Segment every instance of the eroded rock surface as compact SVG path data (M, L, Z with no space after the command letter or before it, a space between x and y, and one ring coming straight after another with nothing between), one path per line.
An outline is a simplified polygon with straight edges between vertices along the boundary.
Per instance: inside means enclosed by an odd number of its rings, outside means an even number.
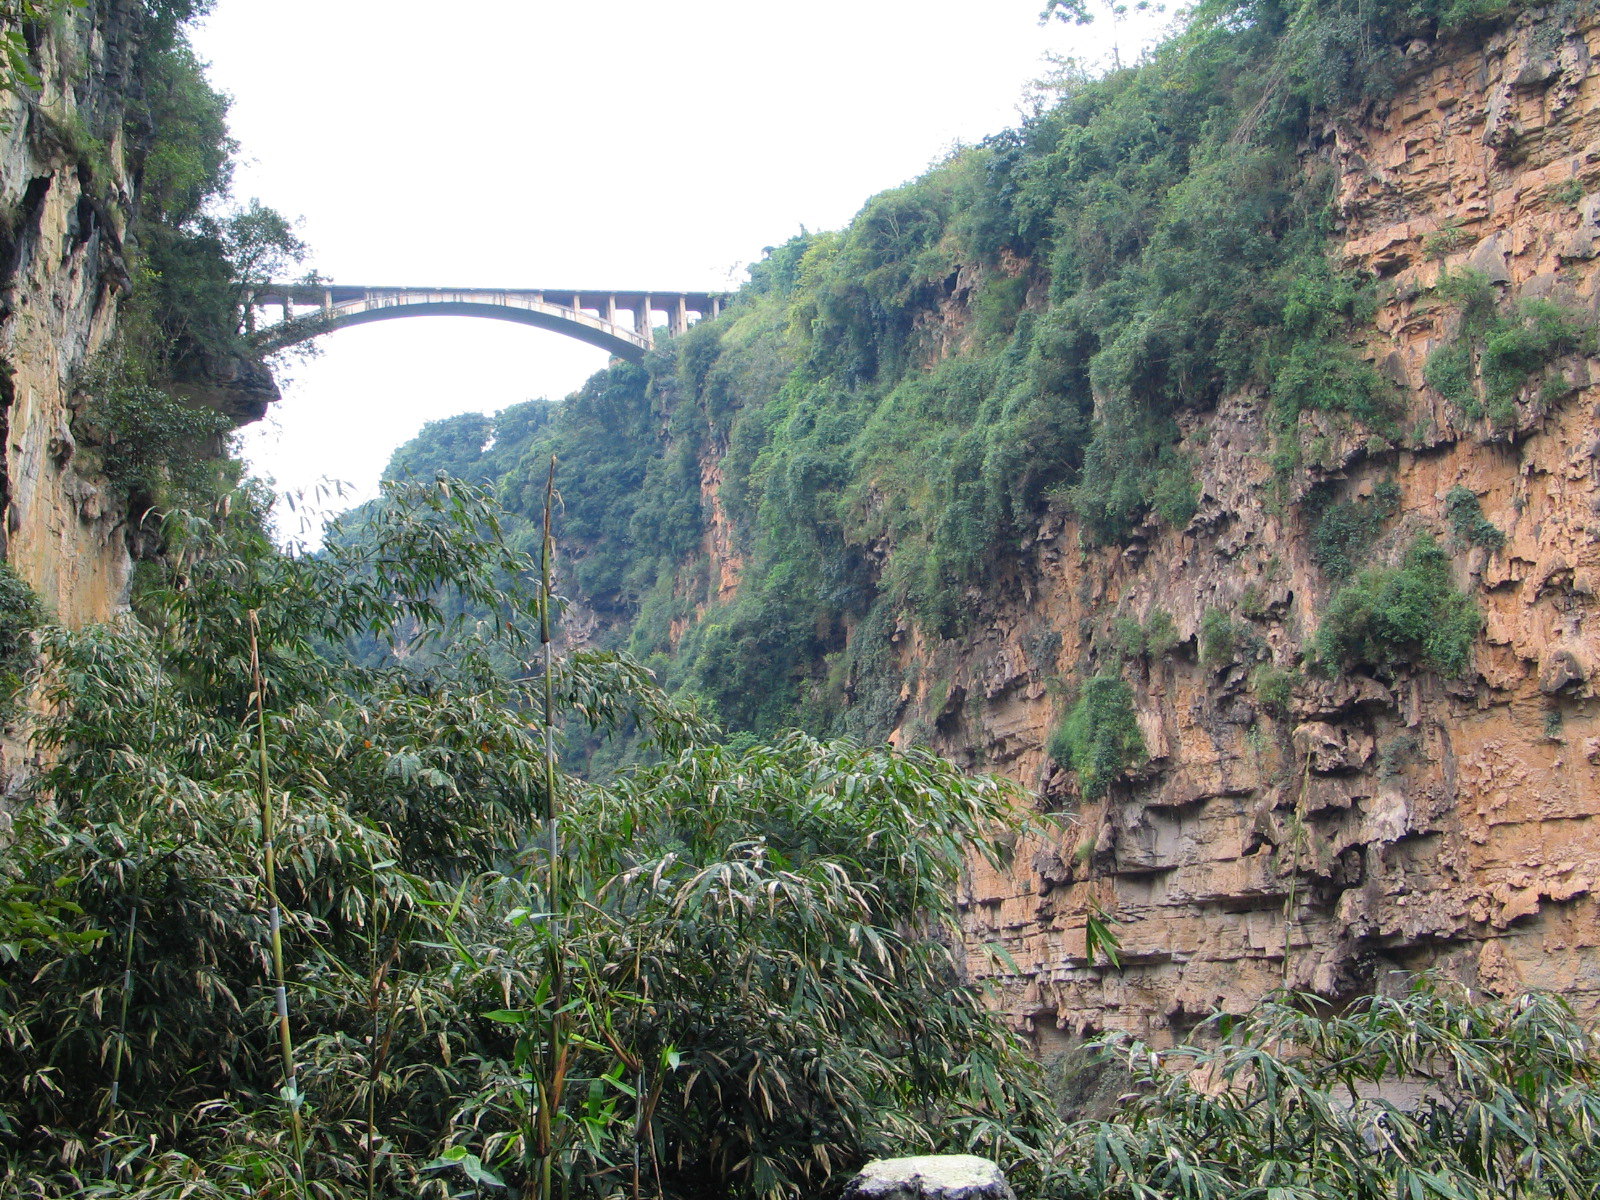
M114 338L119 311L130 290L130 226L140 198L126 164L139 156L126 143L124 117L131 93L139 87L135 56L147 19L142 5L124 0L99 0L56 21L38 37L40 87L36 94L0 93L0 434L4 439L0 492L0 552L62 622L74 626L106 619L124 606L131 565L126 500L98 473L96 455L83 453L73 431L82 373ZM270 373L260 361L231 355L183 365L171 391L197 404L212 406L239 424L259 418L279 393Z
M1586 1012L1600 1011L1600 361L1574 355L1556 367L1559 384L1518 397L1510 424L1469 419L1423 380L1429 353L1455 335L1459 317L1430 290L1444 272L1479 271L1505 303L1534 296L1557 303L1591 327L1600 308L1600 28L1536 12L1475 47L1415 47L1413 73L1402 90L1363 118L1328 127L1307 160L1322 158L1336 171L1346 265L1382 276L1383 300L1364 353L1402 390L1409 412L1404 431L1391 440L1310 415L1300 432L1308 459L1289 481L1290 500L1372 496L1380 484L1399 488L1371 560L1391 562L1420 531L1451 548L1458 581L1484 614L1472 668L1458 680L1410 669L1332 679L1293 676L1275 703L1263 697L1261 669L1289 670L1307 647L1337 586L1315 563L1305 509L1284 502L1259 397L1241 395L1189 420L1185 450L1198 466L1200 505L1181 531L1146 529L1134 549L1079 550L1077 529L1053 514L1044 521L978 632L963 646L918 644L907 651L937 666L953 694L981 698L931 716L935 747L1038 789L1052 833L1043 843L1020 845L1006 873L979 869L963 895L973 974L993 974L994 942L1022 969L1001 980L1006 1006L1045 1050L1106 1027L1166 1041L1184 1036L1203 1014L1241 1010L1282 985L1335 997L1386 986L1397 971L1429 967L1491 991L1550 987ZM1109 615L1172 615L1178 646L1128 667L1150 761L1090 804L1048 759L1045 744L1063 704L1050 685L1086 663ZM1467 489L1505 539L1500 545L1462 545L1444 499L1456 487ZM1123 969L1089 961L1086 915L1095 908L1119 922ZM1227 662L1201 663L1201 625L1210 610L1228 615L1240 634Z

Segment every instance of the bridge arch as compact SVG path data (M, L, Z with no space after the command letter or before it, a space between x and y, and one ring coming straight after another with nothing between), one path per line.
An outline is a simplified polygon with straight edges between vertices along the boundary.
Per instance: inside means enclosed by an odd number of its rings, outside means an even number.
M676 335L689 327L691 314L702 319L719 313L723 297L715 293L596 292L580 290L393 287L323 284L271 284L255 289L246 308L255 343L265 352L273 352L340 328L384 320L433 315L459 315L507 321L547 329L596 346L629 361L640 362L655 343L654 313L666 313L668 330ZM256 328L257 312L279 309L281 320ZM625 312L632 319L625 323L618 319Z

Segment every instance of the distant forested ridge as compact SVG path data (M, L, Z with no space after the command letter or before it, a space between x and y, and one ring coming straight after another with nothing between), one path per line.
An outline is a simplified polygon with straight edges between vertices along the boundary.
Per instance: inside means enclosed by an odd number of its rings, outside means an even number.
M787 725L880 738L896 725L906 670L891 643L908 624L933 641L959 639L1051 507L1075 517L1087 544L1119 543L1191 519L1197 497L1179 426L1233 390L1261 393L1280 470L1291 471L1304 453L1301 414L1327 414L1383 437L1402 422L1399 394L1359 352L1360 324L1375 302L1376 281L1343 271L1330 257L1332 173L1318 146L1328 114L1369 105L1405 73L1407 45L1473 35L1516 11L1498 0L1393 0L1320 4L1207 0L1143 63L1099 77L1064 70L1054 81L1056 100L1022 124L955 153L917 180L872 198L848 227L770 247L726 313L662 344L642 368L613 364L561 405L531 404L438 422L394 456L393 477L453 473L492 486L511 511L528 515L551 452L560 458L567 588L599 621L599 638L650 663L670 690L694 694L728 727L766 734ZM709 531L725 523L732 545L714 545ZM721 584L732 568L741 582L731 598Z

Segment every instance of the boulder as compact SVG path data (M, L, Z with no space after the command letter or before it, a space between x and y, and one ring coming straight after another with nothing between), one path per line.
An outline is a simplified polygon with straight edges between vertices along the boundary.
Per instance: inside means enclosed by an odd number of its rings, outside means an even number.
M873 1160L846 1187L843 1200L1017 1200L997 1165L988 1159L969 1155L936 1155Z

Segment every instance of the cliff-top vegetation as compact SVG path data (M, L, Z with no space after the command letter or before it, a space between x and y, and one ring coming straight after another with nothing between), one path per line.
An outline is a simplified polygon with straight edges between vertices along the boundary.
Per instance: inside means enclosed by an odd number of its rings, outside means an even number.
M1175 36L1134 67L1098 76L1066 69L1052 81L1053 100L1020 126L955 153L920 179L872 198L844 231L804 235L770 250L723 315L664 345L643 367L613 365L569 400L441 421L394 458L395 478L447 470L493 487L516 519L535 505L537 464L554 451L573 469L564 491L573 546L572 586L614 640L729 726L767 735L787 725L878 739L905 718L899 697L920 682L901 660L909 627L932 646L961 637L1051 510L1070 515L1086 549L1183 527L1195 513L1195 484L1180 429L1232 392L1262 396L1279 471L1290 474L1308 453L1310 414L1390 439L1401 431L1400 397L1360 352L1359 329L1377 299L1374 281L1336 269L1329 256L1332 175L1314 146L1325 114L1381 96L1404 71L1406 43L1472 36L1515 10L1500 2L1286 3L1255 0L1197 4ZM1579 335L1550 312L1499 312L1474 291L1463 338L1481 341L1492 409ZM1367 569L1385 515L1334 505L1317 492L1303 506L1333 584ZM712 522L701 466L720 465L716 501L728 518L743 576L733 599L716 598L702 538ZM1393 668L1437 665L1402 639L1375 656ZM1069 694L1108 663L1066 681Z

